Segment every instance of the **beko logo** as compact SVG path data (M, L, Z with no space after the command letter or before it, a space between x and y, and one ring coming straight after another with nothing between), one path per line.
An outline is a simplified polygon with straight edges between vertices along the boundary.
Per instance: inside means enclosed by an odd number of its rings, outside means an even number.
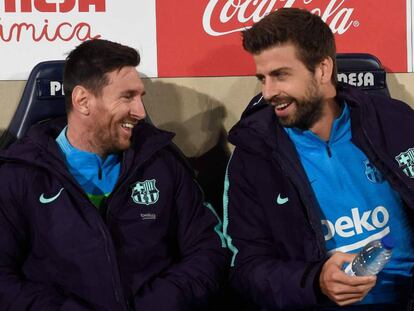
M337 234L341 237L345 238L350 237L361 234L365 231L372 231L386 227L388 223L389 219L389 214L387 210L384 206L378 206L373 210L365 211L361 216L357 207L351 210L351 217L347 216L342 216L337 219L334 224L328 220L321 220L322 225L326 228L325 241L329 241L331 239Z

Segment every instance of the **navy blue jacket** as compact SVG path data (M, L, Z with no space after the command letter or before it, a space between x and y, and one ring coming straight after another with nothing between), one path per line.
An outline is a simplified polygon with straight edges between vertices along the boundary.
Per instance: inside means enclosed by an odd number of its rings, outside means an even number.
M34 126L26 137L16 143L0 155L0 310L20 311L25 310L66 310L70 311L93 310L103 311L142 310L194 310L206 308L208 301L218 289L228 263L224 242L218 234L220 221L204 203L202 193L189 172L169 146L173 134L159 130L148 124L143 123L135 128L132 147L123 153L120 177L112 193L105 202L106 212L102 217L67 169L55 139L65 124L65 119Z
M224 231L230 248L233 252L231 276L230 282L233 288L245 297L249 297L257 306L267 310L288 309L315 309L321 302L319 288L319 275L321 268L327 257L317 201L300 161L295 147L277 120L273 108L258 95L250 103L239 121L229 133L229 141L236 146L227 170L224 201ZM414 111L404 103L380 96L369 96L354 88L343 86L338 88L337 101L346 100L351 110L351 125L354 144L360 148L400 194L405 204L410 210L414 210ZM407 166L400 166L397 160L399 156L409 154L410 148L412 152L411 165L412 177Z

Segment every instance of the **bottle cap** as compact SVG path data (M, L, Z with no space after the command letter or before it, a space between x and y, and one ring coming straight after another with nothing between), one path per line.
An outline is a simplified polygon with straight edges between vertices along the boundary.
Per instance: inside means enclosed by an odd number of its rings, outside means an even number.
M395 246L396 242L394 238L389 234L388 235L382 238L381 241L382 244L385 249L393 249Z

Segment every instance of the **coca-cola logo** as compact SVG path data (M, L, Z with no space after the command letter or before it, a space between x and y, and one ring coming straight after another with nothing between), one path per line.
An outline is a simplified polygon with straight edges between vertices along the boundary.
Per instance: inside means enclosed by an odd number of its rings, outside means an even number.
M204 12L202 20L204 31L211 36L222 36L243 30L255 23L271 12L275 11L279 8L302 7L321 17L329 26L335 34L341 35L350 29L351 26L358 27L360 22L351 19L355 8L345 7L346 0L334 0L324 1L324 7L316 7L315 3L311 0L209 0Z
M84 41L90 39L100 38L101 34L94 34L91 25L84 21L76 23L67 21L51 22L50 18L46 18L41 22L14 21L8 24L4 19L0 19L0 42L19 42L23 40L30 40L34 42L47 41L51 42L59 40L62 41L70 41L76 37L80 41ZM96 12L101 13L106 11L106 0L47 0L5 0L4 5L2 9L5 14L22 13L30 13L37 12L41 14L47 13L49 17L52 12L58 14L72 12Z

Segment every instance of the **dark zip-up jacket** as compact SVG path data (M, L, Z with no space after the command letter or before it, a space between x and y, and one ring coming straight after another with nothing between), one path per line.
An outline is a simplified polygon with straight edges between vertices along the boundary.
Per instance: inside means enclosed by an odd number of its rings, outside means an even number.
M220 221L204 203L202 194L190 173L170 147L173 134L159 130L144 122L135 128L132 146L123 153L120 176L112 193L105 202L106 212L101 215L67 169L55 139L65 124L65 119L34 126L25 138L17 142L0 155L0 310L18 311L29 310L66 310L70 311L93 310L102 311L147 310L196 310L206 308L209 300L217 290L228 263L223 241L217 233Z
M249 297L254 304L264 310L293 309L314 309L325 300L319 290L319 273L327 257L317 201L301 163L294 145L278 122L273 109L258 94L250 103L239 121L229 133L229 141L236 146L228 166L224 202L224 231L230 248L233 252L231 276L230 280L232 287L245 297ZM361 149L401 196L408 211L414 211L414 177L404 172L407 168L399 165L397 158L403 154L408 156L411 148L411 168L414 173L414 111L404 103L380 96L367 95L354 88L340 85L337 97L338 102L346 100L351 110L352 142Z

